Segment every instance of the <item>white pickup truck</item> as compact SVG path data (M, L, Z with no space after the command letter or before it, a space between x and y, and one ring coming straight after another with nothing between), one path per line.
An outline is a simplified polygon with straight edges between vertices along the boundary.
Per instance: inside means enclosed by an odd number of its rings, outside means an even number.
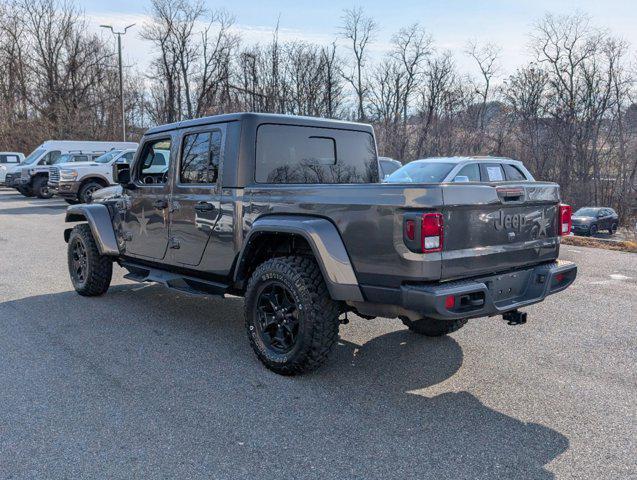
M92 194L99 189L117 184L113 178L113 166L119 164L130 164L137 148L111 150L92 161L84 162L74 162L57 164L49 168L48 187L53 193L65 199L69 204L90 203Z
M5 183L6 176L8 173L12 173L25 158L24 154L20 152L0 152L0 185L4 185Z

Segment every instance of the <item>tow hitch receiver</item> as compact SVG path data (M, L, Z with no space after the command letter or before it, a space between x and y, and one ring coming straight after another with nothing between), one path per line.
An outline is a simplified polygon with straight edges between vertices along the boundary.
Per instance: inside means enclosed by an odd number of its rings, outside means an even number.
M516 325L525 324L527 321L527 312L521 312L517 310L512 310L514 311L505 312L502 316L505 321L507 321L508 325Z

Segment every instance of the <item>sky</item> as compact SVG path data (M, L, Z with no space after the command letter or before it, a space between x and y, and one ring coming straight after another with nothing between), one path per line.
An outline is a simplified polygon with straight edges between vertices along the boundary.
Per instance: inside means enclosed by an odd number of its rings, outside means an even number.
M633 51L637 53L637 0L530 0L448 0L444 1L416 0L369 0L362 2L327 0L241 0L230 3L210 0L203 0L209 9L225 8L236 17L236 26L247 44L271 40L273 28L280 17L280 39L285 40L304 40L321 44L330 44L336 37L342 9L360 6L379 23L380 30L370 51L374 58L380 58L389 47L392 34L404 26L417 22L431 34L438 49L452 52L461 71L476 74L475 67L464 51L469 40L475 40L479 43L495 43L501 47L500 74L508 75L531 58L528 45L533 24L546 13L569 14L579 11L588 14L595 26L607 29L629 42ZM87 15L91 29L100 30L99 25L105 23L121 28L132 23L138 24L126 36L123 43L125 63L143 68L148 64L152 54L152 47L138 37L140 26L148 16L150 0L131 1L127 0L78 0Z

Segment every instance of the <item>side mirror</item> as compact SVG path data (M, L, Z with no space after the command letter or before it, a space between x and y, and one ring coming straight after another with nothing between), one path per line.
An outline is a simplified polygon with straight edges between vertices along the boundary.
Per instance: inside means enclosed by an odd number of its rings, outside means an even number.
M458 175L460 176L456 176L453 181L455 183L462 183L469 182L469 178L468 176L464 176Z
M121 185L123 188L131 190L135 188L135 184L131 182L130 168L121 168L117 173L117 183Z

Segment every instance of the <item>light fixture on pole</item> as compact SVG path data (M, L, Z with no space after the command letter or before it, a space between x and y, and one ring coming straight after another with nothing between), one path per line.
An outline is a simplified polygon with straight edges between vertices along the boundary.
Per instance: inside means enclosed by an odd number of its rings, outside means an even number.
M122 55L121 39L122 35L125 35L128 29L132 28L136 24L131 24L125 28L122 32L115 31L113 27L109 25L100 25L101 28L105 28L110 30L117 38L118 51L119 69L119 89L121 104L121 110L122 130L123 140L126 141L126 135L125 112L124 106L123 85L123 78Z

